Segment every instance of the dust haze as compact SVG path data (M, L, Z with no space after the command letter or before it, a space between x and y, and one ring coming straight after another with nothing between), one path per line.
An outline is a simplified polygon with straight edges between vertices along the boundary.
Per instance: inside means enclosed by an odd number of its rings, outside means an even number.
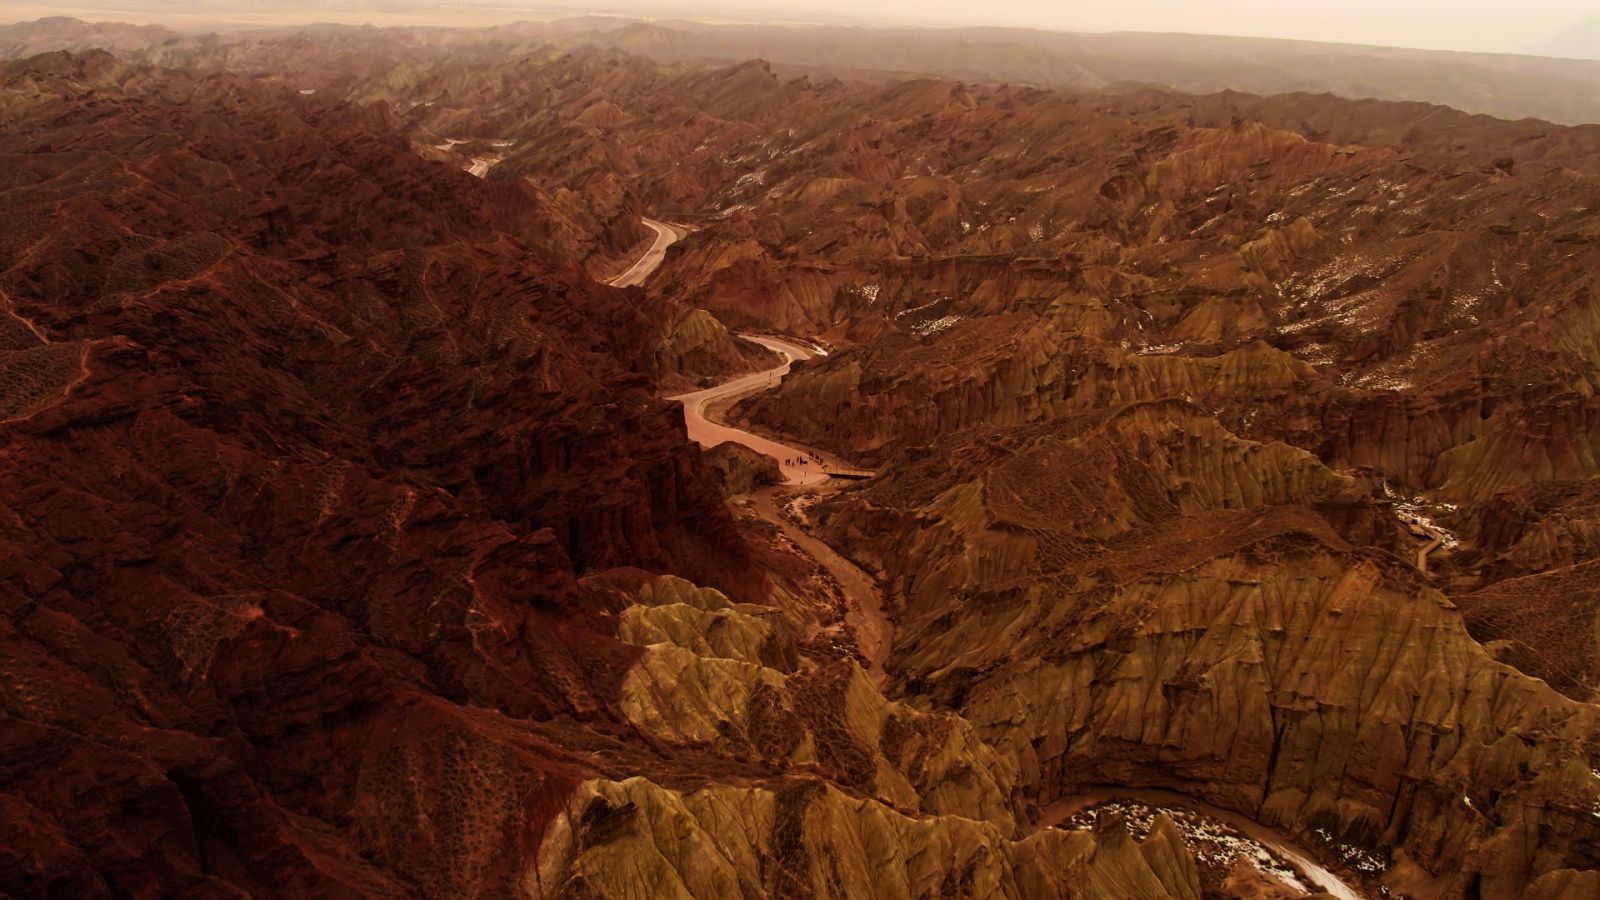
M845 0L685 0L681 2L614 2L586 5L544 5L516 0L475 0L471 2L423 2L419 0L335 0L328 2L201 0L192 3L169 0L92 0L76 4L18 3L0 14L0 22L64 15L87 19L202 27L224 24L280 25L313 22L386 25L479 26L593 14L665 18L685 17L724 22L949 26L987 25L1073 31L1126 31L1225 35L1364 44L1378 46L1595 58L1600 55L1600 14L1589 0L1540 0L1512 5L1494 0L1348 0L1333 7L1322 2L1254 0L1088 2L1084 1L1012 0L982 4L943 0L893 0L866 5Z

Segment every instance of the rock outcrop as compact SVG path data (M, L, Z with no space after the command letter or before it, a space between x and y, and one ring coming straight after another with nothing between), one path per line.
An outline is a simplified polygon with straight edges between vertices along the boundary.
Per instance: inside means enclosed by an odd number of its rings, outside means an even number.
M683 898L738 896L805 897L843 895L870 887L871 895L893 898L939 896L1014 898L1140 897L1197 900L1202 891L1187 850L1170 822L1140 844L1125 833L1045 830L1018 841L1007 840L990 824L958 817L913 819L879 803L851 797L830 786L802 783L752 789L713 785L676 793L637 778L626 782L589 782L581 786L552 825L536 872L524 880L534 896L628 896L641 884L651 884L653 896Z
M777 366L782 359L760 345L735 336L714 315L703 309L692 309L678 316L655 348L656 379L666 387L698 388L734 376Z
M782 483L783 476L777 460L737 443L723 442L705 452L705 462L719 478L724 495L731 496L749 493L759 487Z
M673 407L657 398L647 375L656 333L624 292L602 288L540 243L547 219L535 199L514 184L488 184L416 157L381 108L306 109L292 94L232 75L202 79L130 69L108 82L96 57L8 69L0 257L0 410L0 622L0 810L0 891L21 896L306 895L502 895L545 820L577 784L600 773L578 750L625 728L615 711L621 676L643 652L621 640L577 574L622 563L667 567L758 599L765 585Z
M1018 760L1023 785L1043 801L1101 783L1180 789L1298 835L1334 859L1351 847L1407 860L1449 880L1447 890L1520 897L1532 882L1562 868L1589 869L1596 850L1600 782L1586 762L1600 745L1600 714L1495 659L1474 640L1455 605L1394 556L1358 547L1343 535L1371 538L1350 507L1358 486L1285 445L1237 446L1220 434L1181 444L1169 437L1178 411L1136 407L1096 425L1073 419L942 443L922 465L891 467L888 479L833 505L833 538L889 578L898 629L889 668L911 697L961 713L1003 756Z

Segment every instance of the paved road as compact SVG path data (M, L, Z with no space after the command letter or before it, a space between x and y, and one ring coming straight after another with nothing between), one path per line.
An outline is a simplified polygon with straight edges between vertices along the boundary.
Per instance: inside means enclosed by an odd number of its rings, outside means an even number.
M688 437L708 448L726 441L734 441L776 459L789 485L815 485L829 478L823 466L804 451L755 434L710 420L705 413L715 401L729 400L774 386L787 374L793 362L817 355L818 350L796 342L774 337L742 335L784 356L784 363L770 369L739 377L714 387L670 398L683 402ZM756 494L754 507L758 514L772 522L821 565L837 583L846 603L845 619L864 658L869 675L880 685L884 685L884 665L893 644L893 627L885 613L882 597L871 577L826 544L786 519L778 511L778 500L770 489ZM625 287L641 284L660 266L669 247L683 235L675 226L644 218L640 220L657 233L656 241L635 264L611 282L612 286ZM823 460L836 470L845 468L824 455Z
M705 416L708 406L717 400L732 399L776 385L788 371L792 362L816 355L816 350L795 342L772 337L745 336L785 356L784 363L768 370L743 376L709 389L668 398L681 401L685 409L685 419L689 437L707 448L726 441L734 441L776 459L788 484L814 484L828 479L823 467L802 450L735 428L711 421ZM655 241L635 263L609 283L614 287L639 286L656 271L664 260L667 249L682 236L682 231L671 225L641 216L641 222L656 233ZM797 461L796 465L788 465L787 461Z
M642 256L629 268L610 282L611 286L624 287L641 285L663 262L668 248L682 236L682 232L675 227L655 220L641 217L641 223L653 230L656 234L655 240Z
M777 460L786 483L795 485L816 484L829 478L823 466L804 451L744 430L713 421L707 417L708 406L718 401L730 400L775 386L789 371L792 363L816 355L816 350L796 342L772 337L742 335L747 339L761 344L785 357L783 364L767 370L739 377L714 387L669 398L683 402L688 436L707 448L726 441L736 442Z

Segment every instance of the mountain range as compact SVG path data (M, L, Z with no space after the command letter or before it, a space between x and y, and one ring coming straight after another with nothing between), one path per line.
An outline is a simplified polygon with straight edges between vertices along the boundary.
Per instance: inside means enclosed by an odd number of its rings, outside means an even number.
M982 67L1067 58L888 38L873 64L839 44L828 58L706 61L765 31L574 23L479 32L327 28L206 37L56 21L6 30L0 83L0 775L0 892L16 896L705 897L1454 897L1577 900L1600 893L1600 548L1600 129L1308 90L1265 94L1080 74L1022 79ZM734 384L699 412L674 398ZM699 447L696 415L734 438Z

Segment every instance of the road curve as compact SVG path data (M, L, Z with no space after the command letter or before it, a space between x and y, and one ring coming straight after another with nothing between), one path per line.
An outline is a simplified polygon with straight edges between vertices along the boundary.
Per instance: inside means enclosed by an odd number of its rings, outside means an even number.
M1211 805L1182 794L1156 789L1122 788L1111 787L1092 790L1054 802L1042 810L1035 826L1041 828L1056 826L1078 812L1117 799L1140 801L1152 807L1185 807L1234 828L1299 869L1318 889L1340 900L1364 900L1364 894L1333 872L1316 862L1309 853L1283 834L1247 816Z
M688 437L708 448L730 440L777 460L787 485L807 485L822 482L829 477L823 465L805 451L707 418L708 407L716 401L729 400L774 386L788 373L793 362L816 355L813 349L789 340L763 336L741 335L784 356L785 360L781 365L737 378L714 387L667 398L683 402Z
M819 351L796 342L773 337L741 335L784 356L782 365L740 377L718 386L669 398L683 403L688 436L706 448L731 440L776 459L788 485L813 485L829 478L822 465L808 453L755 434L708 420L706 410L714 401L731 399L773 386L789 371L793 362L815 356ZM780 513L777 500L770 490L756 493L754 506L756 513L774 524L824 568L839 587L846 604L845 619L864 658L866 671L879 686L885 685L884 664L893 645L893 626L886 615L881 594L872 578L824 542L795 525ZM675 227L648 219L640 220L658 234L654 243L632 267L610 282L613 286L624 287L640 284L660 266L666 251L683 233Z
M656 236L652 244L634 264L620 275L612 279L609 284L616 287L627 287L641 285L663 262L668 248L682 236L682 232L674 226L647 218L641 217L641 223L655 232Z
M685 411L685 419L689 437L707 448L726 441L733 441L767 455L777 461L788 485L804 485L819 483L829 478L822 466L806 452L743 430L720 424L706 418L707 407L714 401L734 398L775 385L789 370L792 362L808 358L816 354L814 349L795 342L777 338L745 335L747 339L757 342L785 357L785 361L777 367L737 378L712 388L667 398L682 401ZM655 241L629 268L609 282L613 287L639 286L658 269L671 245L681 238L683 232L677 227L642 216L640 222L656 233Z

